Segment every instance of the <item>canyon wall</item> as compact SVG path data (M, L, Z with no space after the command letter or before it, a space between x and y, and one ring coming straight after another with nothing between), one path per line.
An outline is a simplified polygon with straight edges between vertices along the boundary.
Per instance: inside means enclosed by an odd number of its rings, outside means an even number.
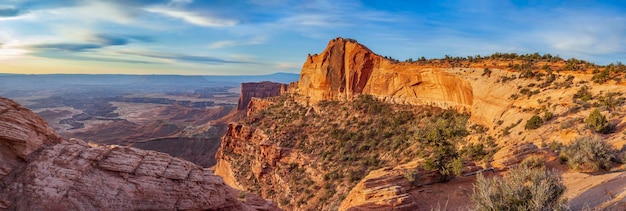
M239 99L238 106L238 110L246 110L248 105L252 98L263 98L277 96L285 92L287 88L286 84L272 82L266 81L261 82L249 82L241 84L241 95Z
M364 46L351 39L336 38L330 41L327 47L322 53L308 56L303 66L297 91L311 103L316 103L323 100L349 100L360 94L370 94L391 102L413 104L432 104L446 108L471 108L473 101L473 93L472 84L456 75L434 68L420 68L419 66L402 63L397 63L376 54Z

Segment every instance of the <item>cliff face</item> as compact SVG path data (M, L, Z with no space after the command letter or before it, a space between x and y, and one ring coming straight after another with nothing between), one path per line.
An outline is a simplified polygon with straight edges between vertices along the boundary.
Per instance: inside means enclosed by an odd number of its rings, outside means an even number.
M250 82L241 84L241 95L239 99L238 106L238 110L247 110L248 105L252 98L263 98L277 96L285 92L287 88L286 84L277 83L273 82L265 81L263 82Z
M366 47L350 39L337 38L330 41L326 49L319 55L309 55L303 67L297 91L303 96L307 97L308 102L316 103L322 100L348 100L359 94L370 94L387 100L391 102L414 104L433 104L447 108L471 108L473 101L473 92L472 85L458 76L440 70L429 68L424 69L416 65L412 65L395 63L374 53Z
M246 204L237 198L237 192L226 185L220 177L190 162L158 152L138 149L129 147L89 145L79 140L61 140L43 120L32 112L5 98L0 98L0 147L2 163L0 182L0 209L37 210L55 209L64 210L140 210L209 209L232 210L276 209L275 205L251 196L246 196Z

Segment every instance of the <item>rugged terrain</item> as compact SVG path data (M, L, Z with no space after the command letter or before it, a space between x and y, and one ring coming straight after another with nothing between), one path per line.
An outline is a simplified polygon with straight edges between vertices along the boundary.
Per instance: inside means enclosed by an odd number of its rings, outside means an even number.
M602 194L603 184L620 187L625 184L623 169L624 145L624 105L626 89L622 81L626 67L620 63L602 66L575 59L565 60L557 56L534 54L521 55L497 53L489 56L449 57L442 59L421 59L402 62L375 54L366 47L350 39L332 39L322 53L308 56L303 66L300 80L280 97L250 100L248 116L242 121L230 124L217 156L216 172L231 186L256 193L275 201L283 208L298 210L356 210L371 209L428 210L433 208L470 209L474 175L480 171L489 176L505 174L507 169L530 157L536 157L547 162L548 167L560 170L568 189L566 193L571 207L578 208L584 206L612 209L623 208L624 189L612 189ZM588 174L575 173L559 162L558 149L578 138L593 136L612 146L618 155L609 170ZM610 126L598 131L584 122L595 109L607 118ZM575 181L582 178L593 182L581 187Z
M280 94L280 84L264 83L269 89L265 89L261 86L253 86L255 83L241 85L241 82L266 80L287 81L297 80L297 74L276 74L265 76L214 76L106 75L0 75L0 96L9 96L38 114L65 139L76 138L99 144L114 144L164 152L205 167L215 166L214 156L219 146L221 137L226 132L228 120L232 118L231 111L235 110L239 98L248 99L253 96L264 97Z
M0 98L0 153L2 161L0 171L0 208L11 210L178 210L277 210L275 205L256 196L237 191L227 186L219 176L215 176L211 171L181 159L173 157L164 153L114 145L104 146L88 144L80 140L64 140L42 119L31 111L6 98Z

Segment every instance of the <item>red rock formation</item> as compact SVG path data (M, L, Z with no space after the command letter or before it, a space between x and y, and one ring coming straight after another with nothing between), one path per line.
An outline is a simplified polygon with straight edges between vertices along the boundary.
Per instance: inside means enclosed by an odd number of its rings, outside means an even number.
M30 154L44 145L58 143L62 140L45 121L31 111L8 99L0 97L0 158L3 162L0 162L0 180L8 174L15 168L23 165Z
M434 171L426 171L419 165L420 161L416 161L393 167L388 167L372 171L359 182L350 192L339 208L339 210L347 210L351 211L364 210L422 210L428 208L421 205L424 199L416 198L410 194L410 191L417 186L427 185L440 182L441 175ZM408 175L413 175L412 181L409 181Z
M285 92L287 88L286 84L277 83L273 82L266 81L262 82L256 82L242 83L241 88L241 95L239 99L238 106L238 110L246 110L248 107L248 105L252 98L264 98L268 97L277 96Z
M238 192L227 186L219 176L190 162L163 153L129 147L89 145L82 141L74 139L68 141L60 139L42 119L29 110L5 98L0 98L0 152L1 157L0 198L0 209L19 210L170 210L178 209L195 210L277 210L276 205L253 196L246 196L245 203L236 198Z
M366 47L351 39L336 38L330 41L326 49L319 55L309 55L302 69L300 80L298 84L298 92L307 98L308 102L315 103L324 100L348 100L359 94L370 94L391 102L415 104L432 104L446 108L471 108L473 101L473 94L472 85L458 76L441 70L429 68L422 68L417 65L393 62L374 53Z

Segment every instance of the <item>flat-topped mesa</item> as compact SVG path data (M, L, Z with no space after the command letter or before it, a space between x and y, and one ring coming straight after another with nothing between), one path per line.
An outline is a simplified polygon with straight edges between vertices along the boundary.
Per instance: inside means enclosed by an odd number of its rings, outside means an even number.
M266 81L261 82L250 82L241 84L241 93L238 104L238 110L247 110L248 105L252 98L263 98L277 96L285 92L287 88L287 84L278 83Z
M395 62L376 54L364 46L352 39L345 39L340 37L330 41L323 53L308 56L307 60L303 65L297 91L307 103L316 103L323 100L349 100L360 94L369 94L389 102L420 105L433 105L444 108L460 108L469 110L473 103L473 94L472 85L457 75L434 68L426 68L411 64Z

